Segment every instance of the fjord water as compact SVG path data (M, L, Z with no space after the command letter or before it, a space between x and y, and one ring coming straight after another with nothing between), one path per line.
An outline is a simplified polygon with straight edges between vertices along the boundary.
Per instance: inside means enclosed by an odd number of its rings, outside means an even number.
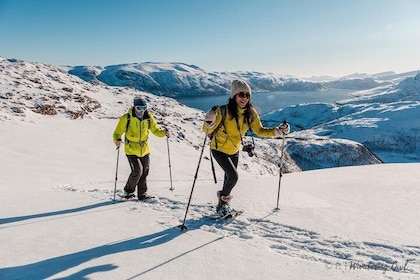
M329 89L326 91L287 91L265 92L254 92L252 95L252 101L254 106L261 115L278 109L293 105L308 103L322 102L325 103L333 103L337 101L352 98L349 94L355 90L341 89ZM212 106L226 104L229 97L230 96L225 95L221 96L215 96L183 97L175 98L181 103L193 108L196 108L207 112Z

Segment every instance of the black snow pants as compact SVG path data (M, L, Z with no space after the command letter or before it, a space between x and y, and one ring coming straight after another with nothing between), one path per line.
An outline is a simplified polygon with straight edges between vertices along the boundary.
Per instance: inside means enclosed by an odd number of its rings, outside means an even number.
M223 188L221 191L221 195L228 196L233 188L236 184L238 180L238 173L237 169L239 158L239 152L232 155L229 155L219 151L212 150L212 154L214 158L220 166L225 172L224 177Z
M149 173L150 161L149 153L142 157L138 157L134 155L127 155L128 160L131 170L131 172L124 188L125 191L129 193L134 193L137 185L138 198L147 193L147 177Z

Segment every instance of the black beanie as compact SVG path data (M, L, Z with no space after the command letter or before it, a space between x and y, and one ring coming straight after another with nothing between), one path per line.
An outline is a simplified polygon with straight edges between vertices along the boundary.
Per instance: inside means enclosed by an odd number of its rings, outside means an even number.
M142 96L136 96L134 99L134 106L146 106L147 104L147 103L146 99Z

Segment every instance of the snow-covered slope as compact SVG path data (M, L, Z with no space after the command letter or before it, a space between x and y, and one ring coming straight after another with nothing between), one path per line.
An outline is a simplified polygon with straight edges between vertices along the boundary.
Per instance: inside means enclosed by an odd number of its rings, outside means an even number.
M158 196L155 200L145 203L135 201L112 204L115 182L118 191L122 190L130 169L124 155L119 156L118 180L115 181L117 152L110 136L118 120L88 118L72 120L56 117L46 117L38 114L31 116L32 122L13 120L0 122L0 129L6 136L0 137L0 246L2 254L0 258L0 279L16 280L37 279L142 279L205 280L304 279L327 280L346 279L390 279L411 280L418 279L420 271L420 235L418 174L419 164L386 164L318 170L285 174L282 178L279 207L280 211L275 210L279 184L278 175L257 175L241 168L239 172L240 179L233 191L232 206L245 212L233 222L215 222L205 216L212 213L223 178L220 168L216 166L218 184L214 185L209 159L202 160L185 223L189 230L181 232L178 226L183 222L201 150L192 148L175 136L169 139L174 192L170 191L167 142L162 138L150 137L152 151L148 193ZM259 168L257 163L248 162L250 170ZM189 122L181 122L177 125L184 128ZM110 94L108 103L115 99Z

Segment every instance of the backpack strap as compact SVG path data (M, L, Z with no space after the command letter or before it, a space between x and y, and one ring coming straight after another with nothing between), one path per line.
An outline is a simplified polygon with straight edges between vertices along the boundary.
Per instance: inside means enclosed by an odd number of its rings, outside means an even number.
M226 118L226 111L227 107L226 105L223 105L219 106L215 106L211 109L216 112L217 108L221 108L220 109L222 116L222 118L220 122L217 126L213 132L208 135L211 141L214 135L215 136L217 132L224 123ZM217 149L217 140L215 143Z
M125 132L127 132L130 124L131 116L129 113L126 113L127 117L126 129ZM144 118L148 120L148 124L150 128L150 116L148 111L146 109L145 113L144 113L146 118Z
M128 113L126 113L126 119L127 117L126 126L125 134L127 133L130 123L131 117L132 116ZM125 137L125 144L128 144L129 142L129 141L125 135L124 139Z
M213 132L208 135L209 139L210 137L210 143L212 139L216 134L220 127L223 125L226 118L226 105L222 105L220 106L215 106L211 109L214 111L219 107L222 115L222 118L220 122ZM217 185L217 179L215 171L212 153L211 149L211 145L210 148L210 156L212 171L215 185L216 183ZM217 150L217 145L218 147L217 141L215 141L216 148Z
M126 113L127 117L126 127L126 131L124 132L127 132L130 124L131 116L129 113Z

